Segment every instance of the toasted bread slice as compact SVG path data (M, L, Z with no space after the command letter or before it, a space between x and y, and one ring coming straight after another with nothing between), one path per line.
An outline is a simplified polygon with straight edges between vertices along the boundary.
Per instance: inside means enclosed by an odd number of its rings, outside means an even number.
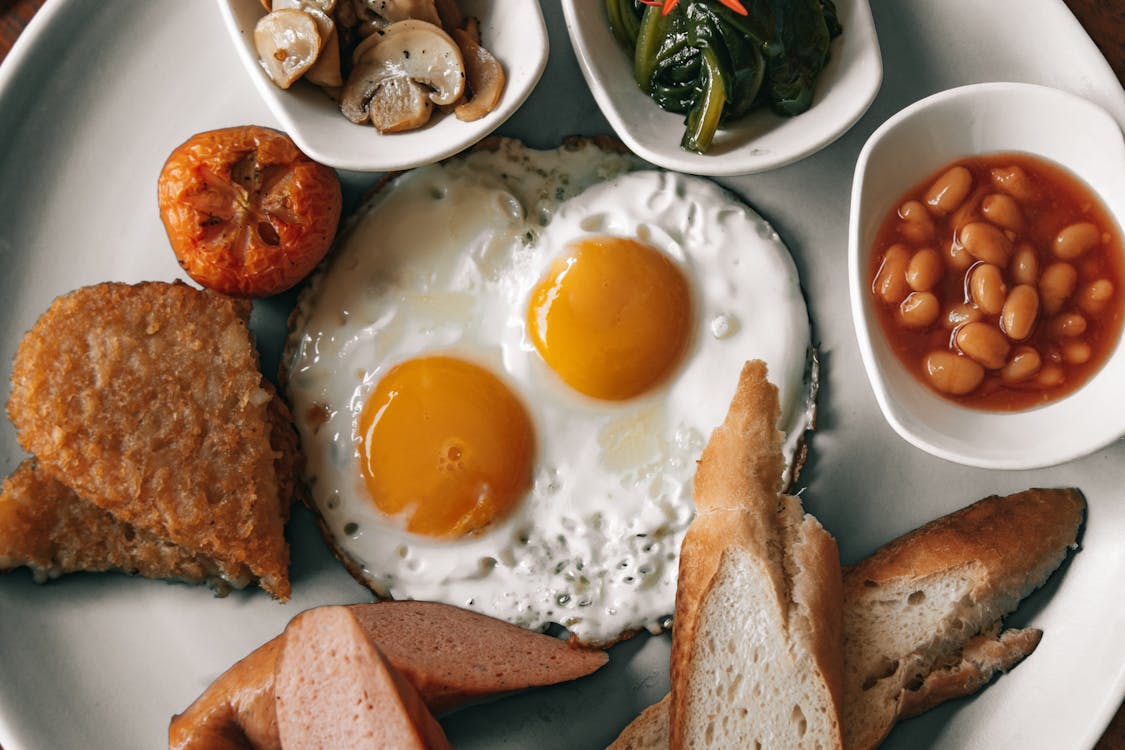
M322 750L326 748L397 748L403 750L441 750L451 748L440 726L424 704L416 689L395 669L365 633L349 608L336 606L311 609L295 617L287 627L277 660L275 680L275 700L280 740L284 750Z
M590 674L608 662L604 651L572 647L566 642L466 610L443 604L413 601L389 601L348 607L369 638L376 642L387 659L417 689L429 710L440 714L468 703L513 691L568 681ZM238 750L249 745L257 750L280 750L274 702L274 666L283 636L279 636L248 655L213 682L201 696L171 722L168 739L171 750Z
M947 700L971 695L1032 652L1043 634L1037 629L1001 629L998 617L1014 609L1019 599L1044 582L1074 544L1085 502L1075 489L1031 490L1004 497L991 497L926 525L894 541L844 573L845 670L843 724L846 748L859 750L876 746L898 719L917 715ZM656 749L668 747L666 697L629 724L612 748Z
M754 362L745 365L726 420L713 434L701 458L693 489L697 513L682 546L673 634L670 748L841 747L840 707L842 579L835 542L813 517L803 514L798 499L781 495L783 468L777 389L768 383L764 363Z
M222 573L209 558L189 551L121 521L108 512L86 501L28 460L22 463L0 488L0 571L26 566L31 569L36 581L43 582L71 572L117 570L150 577L179 579L191 582L208 582L217 587L245 586L252 578L247 568L238 579L224 580Z
M39 467L121 521L213 561L225 579L236 580L247 567L265 590L282 599L289 597L288 550L282 531L290 503L275 465L280 453L271 445L271 391L266 387L247 325L250 304L175 283L150 282L134 285L107 283L80 289L57 299L22 339L14 362L8 411L24 449L37 456Z
M1016 608L1020 600L1043 583L1075 543L1086 503L1079 492L1069 489L1034 489L1004 497L993 496L927 524L883 547L848 571L845 581L845 737L848 750L865 750L881 742L898 718L918 713L951 697L969 694L1028 654L1039 641L1037 631L1000 631L996 621Z

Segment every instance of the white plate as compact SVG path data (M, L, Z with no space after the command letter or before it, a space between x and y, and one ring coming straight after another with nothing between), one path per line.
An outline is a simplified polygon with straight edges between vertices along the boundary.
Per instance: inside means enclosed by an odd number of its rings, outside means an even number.
M1036 486L1079 485L1091 508L1081 550L1049 586L1026 602L1012 622L1042 627L1047 633L1034 655L975 699L954 702L897 727L885 747L893 749L1091 748L1125 694L1125 545L1125 504L1120 495L1125 442L1052 470L1005 473L955 468L902 442L883 421L864 376L850 319L846 281L847 209L852 170L862 144L879 123L906 105L938 90L987 79L1044 82L1092 98L1125 123L1125 96L1097 51L1061 3L1050 0L899 0L874 7L888 75L868 114L830 147L788 168L726 183L746 196L784 237L802 274L824 362L820 424L803 477L805 505L837 536L844 562L853 562L894 536L984 495ZM180 277L157 214L154 184L169 151L196 131L242 123L277 124L242 70L213 2L90 3L83 0L50 0L0 69L0 297L6 303L0 323L0 398L6 398L8 370L18 339L56 295L99 280ZM293 614L311 605L369 599L327 552L306 512L290 524L294 600L281 606L257 590L215 600L205 589L107 574L78 576L37 587L24 570L0 576L0 744L7 750L49 750L78 747L150 750L164 745L168 720L229 664L281 630ZM643 637L614 647L608 668L586 680L463 711L442 722L456 748L603 748L636 713L667 690L668 639ZM559 3L544 2L554 52L539 88L501 130L540 146L556 145L567 133L609 133L570 52ZM290 296L257 304L253 320L269 372L276 367ZM10 424L0 419L0 472L11 472L22 458ZM374 176L345 174L349 206Z
M548 60L548 36L537 0L508 0L502 6L480 0L465 0L461 5L468 14L479 17L485 46L502 62L508 80L498 106L486 116L473 122L462 122L452 115L436 116L424 128L382 136L370 125L356 125L341 115L335 102L316 86L301 80L285 91L275 85L260 65L253 39L254 26L265 13L259 0L216 0L229 35L247 75L282 126L307 155L334 168L373 172L400 170L436 161L460 152L490 134L519 108L537 84ZM208 40L207 50L213 50L220 40Z
M634 79L632 62L613 37L606 20L604 0L562 0L568 30L583 73L596 101L619 137L639 155L664 168L701 175L726 176L750 174L781 167L819 150L839 137L861 117L877 94L883 75L878 40L867 0L838 0L837 7L844 34L831 42L831 58L817 81L812 107L800 116L786 118L762 108L720 129L706 155L686 151L679 145L684 132L684 116L664 111L638 87Z

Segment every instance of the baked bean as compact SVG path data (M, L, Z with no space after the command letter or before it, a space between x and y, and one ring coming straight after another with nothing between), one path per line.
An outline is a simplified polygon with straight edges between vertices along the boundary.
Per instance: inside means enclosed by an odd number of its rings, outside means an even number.
M929 291L940 279L943 273L943 266L940 256L932 249L927 248L917 251L911 259L906 272L906 280L910 287L916 291Z
M1016 248L1011 261L1010 272L1014 281L1019 284L1036 284L1039 276L1039 263L1035 248L1028 243L1022 241Z
M1052 315L1058 312L1073 293L1076 287L1078 275L1076 269L1068 263L1062 262L1056 262L1047 267L1043 272L1038 284L1041 304L1043 310L1047 315Z
M1038 191L1032 178L1019 166L1011 166L1004 168L993 168L990 173L993 184L999 189L1023 203L1034 202L1038 197Z
M972 192L948 218L948 225L955 233L963 226L973 221L979 220L979 207L980 201L984 194L983 190L978 189Z
M1057 364L1050 364L1044 365L1035 378L1036 385L1046 388L1056 387L1062 384L1065 380L1065 373L1062 367Z
M1087 362L1092 355L1092 349L1089 344L1083 341L1070 341L1063 345L1062 352L1063 358L1067 363L1074 364L1083 364Z
M995 226L986 222L971 222L962 227L958 235L961 244L973 257L1001 268L1005 268L1012 250L1012 243L1003 232Z
M906 272L910 259L910 252L904 245L896 244L889 248L885 253L874 283L874 291L887 305L897 305L904 299L910 291L906 278Z
M1057 338L1072 338L1080 336L1086 332L1087 328L1087 321L1082 315L1075 313L1067 313L1055 317L1050 323L1050 331L1053 336Z
M908 201L901 206L898 212L899 217L903 220L900 229L902 236L909 241L918 244L928 243L933 239L935 232L934 222L927 208L920 201Z
M1012 197L1001 193L986 195L981 202L981 211L984 217L1001 228L1017 232L1023 228L1024 224L1023 216L1018 204Z
M1077 303L1080 309L1088 315L1093 316L1102 312L1113 295L1113 284L1107 279L1100 279L1080 289L1077 299Z
M925 196L925 202L932 210L940 215L946 215L957 209L969 193L972 186L972 176L968 169L963 166L958 165L946 171L931 185Z
M1034 326L1038 314L1039 300L1038 294L1032 285L1021 284L1012 289L1004 303L1001 314L1001 328L1008 337L1016 341L1023 340L1029 336Z
M980 383L984 375L984 370L979 364L967 358L948 351L933 351L926 356L923 365L931 384L940 391L952 395L964 395L974 390Z
M972 269L969 279L969 289L972 299L983 312L990 315L997 315L1001 313L1007 294L1007 287L1003 280L1000 270L994 265L986 263L980 263Z
M940 304L935 295L929 292L913 292L904 299L899 308L899 320L905 327L918 329L928 327L936 321L940 313Z
M1070 225L1059 232L1055 239L1053 247L1054 254L1058 257L1065 260L1072 260L1101 243L1101 231L1095 224L1088 222L1081 222Z
M1042 362L1040 355L1033 347L1022 346L1017 348L1001 371L1001 378L1005 383L1012 384L1023 382L1035 375L1040 369Z
M982 319L983 315L979 309L972 305L967 303L956 303L947 310L945 317L945 327L950 330L954 329L965 324L978 321Z
M945 253L945 262L954 270L962 272L966 271L974 263L974 259L958 242L952 242L947 247Z
M961 327L956 331L955 340L958 347L963 353L987 369L1000 369L1005 365L1010 349L1010 345L998 328L984 322L974 322Z

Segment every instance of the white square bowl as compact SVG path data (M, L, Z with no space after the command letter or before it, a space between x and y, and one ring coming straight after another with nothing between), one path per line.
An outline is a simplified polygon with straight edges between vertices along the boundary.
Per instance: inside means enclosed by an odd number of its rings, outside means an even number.
M685 151L680 144L684 131L684 115L664 111L635 84L631 59L617 43L609 27L603 0L562 0L569 35L585 79L602 112L621 139L638 155L663 168L699 175L726 176L757 173L787 165L821 149L843 134L862 116L876 96L882 81L882 59L869 5L866 0L836 0L843 34L832 41L829 62L819 76L811 108L798 116L785 118L761 107L720 129L706 155Z
M429 124L413 131L381 135L369 124L357 125L344 118L334 101L313 84L299 80L286 91L276 86L261 67L253 40L254 26L266 12L258 0L217 0L223 20L240 58L255 87L286 132L310 158L334 168L368 172L402 170L438 161L464 150L491 133L519 108L537 84L547 62L550 45L541 9L537 0L506 0L502 4L485 0L460 0L464 13L480 19L483 45L502 63L508 80L498 107L479 121L463 122L449 114L432 118Z
M1029 469L1055 465L1090 453L1125 435L1125 336L1120 337L1106 364L1072 394L1040 407L1018 412L998 412L966 408L937 395L908 371L891 349L875 316L869 276L871 251L881 222L909 188L945 165L966 156L1000 152L1025 152L1055 162L1078 176L1101 198L1120 231L1125 214L1125 141L1118 123L1102 108L1078 96L1052 88L1024 83L983 83L946 90L915 103L893 116L872 134L860 153L853 180L849 235L849 281L853 321L866 373L883 415L894 430L910 443L940 458L971 466L994 469Z

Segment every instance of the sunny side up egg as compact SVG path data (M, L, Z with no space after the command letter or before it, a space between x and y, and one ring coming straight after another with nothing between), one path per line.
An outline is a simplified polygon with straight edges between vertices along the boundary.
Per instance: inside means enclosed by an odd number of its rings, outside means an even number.
M307 458L306 480L322 522L350 569L379 595L448 602L535 629L559 623L584 643L608 643L637 628L660 629L673 609L680 543L692 516L691 487L696 463L710 431L722 421L744 360L763 358L780 390L790 461L812 417L809 320L792 259L774 231L751 209L709 181L646 169L634 158L589 144L541 152L504 140L496 147L399 175L357 213L333 257L300 298L286 357L287 388Z

